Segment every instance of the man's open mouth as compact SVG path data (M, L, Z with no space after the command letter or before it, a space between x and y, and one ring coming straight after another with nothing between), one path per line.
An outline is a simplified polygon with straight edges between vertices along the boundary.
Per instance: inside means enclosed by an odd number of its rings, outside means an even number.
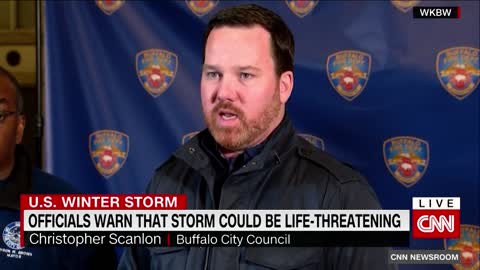
M219 114L222 119L227 120L232 120L237 118L238 117L237 114L234 113L230 111L224 110L220 110Z

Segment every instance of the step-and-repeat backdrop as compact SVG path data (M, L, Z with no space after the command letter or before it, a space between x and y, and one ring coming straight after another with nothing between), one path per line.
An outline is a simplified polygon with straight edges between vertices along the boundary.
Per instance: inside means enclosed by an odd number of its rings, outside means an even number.
M451 248L463 250L463 265L456 265L457 269L478 269L479 261L472 254L479 251L478 237L480 220L479 145L479 1L257 1L283 17L293 32L296 40L295 72L295 87L288 105L288 112L298 132L318 147L355 167L366 176L375 190L385 209L410 209L413 196L461 196L462 239L453 240L411 240L412 248ZM44 13L45 100L45 151L46 169L74 184L83 193L142 193L155 170L174 150L204 127L201 109L199 85L202 61L202 36L207 22L219 9L239 3L234 1L46 1ZM415 6L461 6L461 19L413 19L411 8ZM452 269L451 265L409 265L401 269Z

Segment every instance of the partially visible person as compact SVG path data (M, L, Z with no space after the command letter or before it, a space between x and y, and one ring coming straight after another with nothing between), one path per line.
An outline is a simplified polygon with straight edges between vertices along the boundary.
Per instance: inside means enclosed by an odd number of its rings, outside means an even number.
M47 269L51 270L62 269L76 270L85 269L98 269L107 270L116 268L116 256L113 248L77 248L73 246L63 247L20 247L19 210L20 194L43 194L78 193L67 183L61 179L32 167L31 162L25 149L21 144L26 121L23 112L23 101L18 82L9 72L0 66L0 231L2 235L0 242L0 269L4 270L19 269Z

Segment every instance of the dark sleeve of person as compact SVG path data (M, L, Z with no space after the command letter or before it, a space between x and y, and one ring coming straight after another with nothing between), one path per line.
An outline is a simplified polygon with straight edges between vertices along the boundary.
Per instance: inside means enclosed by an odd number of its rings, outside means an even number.
M155 269L155 262L152 263L152 255L155 256L155 248L139 247L132 246L130 247L125 247L119 263L118 270L126 270ZM158 168L156 170L146 189L146 194L169 194L176 193L170 184L176 182L176 178L170 178L171 170L177 168L175 158L172 157L164 163ZM169 179L171 181L165 181Z
M62 261L63 269L74 270L81 270L85 269L94 270L113 270L117 268L117 260L115 250L111 247L105 246L107 247L60 247L60 252L62 258L68 258L68 260L64 259Z
M119 261L118 270L134 270L151 269L151 254L149 249L145 247L129 246L131 247L125 247L122 255ZM146 190L146 194L153 194L158 193L158 185L162 176L160 170L162 166L155 172L155 174L149 183Z
M144 247L126 247L124 250L117 269L120 270L133 270L150 269L150 253L148 249Z
M329 265L328 269L343 270L394 270L398 269L397 265L388 263L388 253L390 248L382 247L337 247L328 249L328 258ZM373 190L368 184L365 179L361 178L360 180L347 181L340 183L337 189L336 195L332 196L331 204L329 208L334 209L382 209Z

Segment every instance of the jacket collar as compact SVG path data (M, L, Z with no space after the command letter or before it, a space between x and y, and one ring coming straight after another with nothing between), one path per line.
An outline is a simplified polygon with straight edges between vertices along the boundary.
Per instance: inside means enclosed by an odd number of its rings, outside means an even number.
M18 144L15 151L15 164L13 169L10 175L5 181L0 188L0 208L8 208L18 210L20 207L20 194L27 194L32 192L32 168L30 160L23 146Z

